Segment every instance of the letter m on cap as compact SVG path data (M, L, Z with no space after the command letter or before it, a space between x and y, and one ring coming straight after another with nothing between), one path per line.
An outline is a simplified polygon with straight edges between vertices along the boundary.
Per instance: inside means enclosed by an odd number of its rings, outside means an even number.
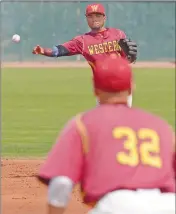
M92 5L91 7L93 12L96 12L98 8L98 5Z

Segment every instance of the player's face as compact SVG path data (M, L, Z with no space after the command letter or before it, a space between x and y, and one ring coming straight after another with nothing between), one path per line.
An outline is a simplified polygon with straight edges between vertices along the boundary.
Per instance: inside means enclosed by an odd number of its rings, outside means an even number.
M92 30L99 30L104 26L105 20L105 16L101 14L97 13L93 13L91 14L90 14L86 16L87 20L87 22L89 26Z

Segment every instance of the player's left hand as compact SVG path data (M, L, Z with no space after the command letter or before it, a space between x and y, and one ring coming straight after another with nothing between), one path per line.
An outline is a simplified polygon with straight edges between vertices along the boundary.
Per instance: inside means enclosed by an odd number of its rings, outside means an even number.
M130 63L135 62L137 58L137 44L133 41L132 41L129 39L120 39L118 43L119 43L119 47L120 46L127 57Z

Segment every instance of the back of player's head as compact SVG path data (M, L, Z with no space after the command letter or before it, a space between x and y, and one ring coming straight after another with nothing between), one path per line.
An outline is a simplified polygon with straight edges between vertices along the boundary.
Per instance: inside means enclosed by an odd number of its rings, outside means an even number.
M103 62L97 62L95 66L94 86L97 89L99 89L105 92L115 93L125 91L131 90L132 84L132 69L128 61L116 55L110 55L112 56L106 58Z

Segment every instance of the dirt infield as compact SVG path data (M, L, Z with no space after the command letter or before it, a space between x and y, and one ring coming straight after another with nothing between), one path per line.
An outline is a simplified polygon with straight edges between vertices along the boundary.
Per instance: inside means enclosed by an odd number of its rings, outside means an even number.
M89 67L88 63L84 61L80 62L81 61L77 61L69 62L71 61L66 61L50 62L44 61L42 62L22 62L6 63L8 62L1 63L2 68L27 68L25 67L32 68L63 68L67 67L78 68L84 68ZM133 67L140 68L175 68L175 62L138 62L134 64L132 64Z
M2 197L1 201L2 207L2 214L33 214L46 213L46 193L47 195L46 187L38 182L35 176L43 160L10 160L4 160L1 164L2 169L1 170L1 181L2 191L1 193ZM82 204L79 195L79 189L80 188L76 187L72 195L68 210L65 214L83 214L87 213L88 209L85 205Z

